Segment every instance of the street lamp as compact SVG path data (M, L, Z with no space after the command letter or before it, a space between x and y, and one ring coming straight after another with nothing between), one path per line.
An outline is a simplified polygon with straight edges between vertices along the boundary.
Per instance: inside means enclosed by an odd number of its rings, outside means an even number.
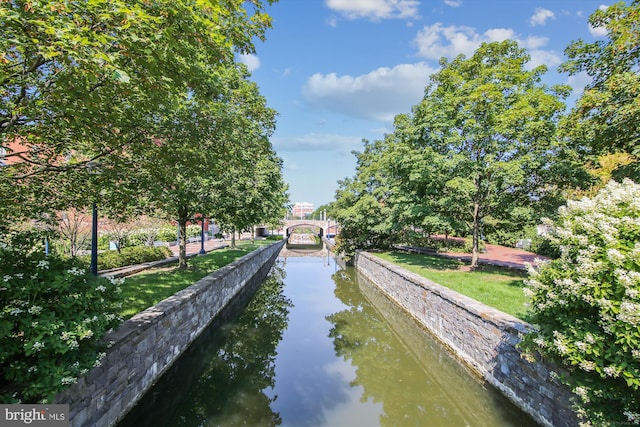
M92 204L92 228L91 249L90 272L93 276L98 276L97 258L98 260L98 221L97 204L94 196ZM94 175L100 175L100 163L95 161L89 161L86 165L89 174Z
M204 248L204 242L205 230L204 232L205 225L204 227L205 217L203 216L201 216L201 247L199 253L199 255L205 255L206 253L205 249Z

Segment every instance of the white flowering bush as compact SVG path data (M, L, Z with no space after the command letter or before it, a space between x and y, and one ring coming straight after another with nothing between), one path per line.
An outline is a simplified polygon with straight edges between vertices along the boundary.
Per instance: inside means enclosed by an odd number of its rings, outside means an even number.
M120 306L119 282L93 276L75 261L46 255L32 235L22 233L0 244L0 403L26 402L30 403L50 401L56 393L76 382L77 378L99 363L104 354L99 341L107 331L121 322L117 314Z
M570 202L559 210L559 218L553 228L551 239L561 250L561 258L542 264L538 270L531 269L528 284L530 322L536 327L534 332L526 336L522 344L530 356L536 351L561 367L560 379L572 388L578 413L585 425L640 425L640 186L629 180L619 183L612 181L593 198Z

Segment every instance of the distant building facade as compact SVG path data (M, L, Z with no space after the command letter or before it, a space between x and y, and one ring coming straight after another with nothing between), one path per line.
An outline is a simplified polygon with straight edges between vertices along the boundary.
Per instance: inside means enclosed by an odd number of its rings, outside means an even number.
M314 212L314 204L306 202L300 203L295 203L292 208L292 217L297 218L304 218Z

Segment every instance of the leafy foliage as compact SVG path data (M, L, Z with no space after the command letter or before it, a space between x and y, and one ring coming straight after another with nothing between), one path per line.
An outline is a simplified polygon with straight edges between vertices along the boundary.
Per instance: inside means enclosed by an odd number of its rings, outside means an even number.
M618 168L616 176L640 178L640 94L638 90L640 86L640 31L638 24L640 20L640 1L634 0L629 4L620 2L594 12L589 19L590 26L607 29L608 39L589 43L579 40L572 42L565 51L569 59L559 69L573 75L583 72L592 78L564 123L563 130L573 141L592 150L597 154L603 154L621 152L633 156L633 162Z
M120 320L116 314L120 306L119 281L93 277L76 261L53 256L45 257L44 252L36 242L36 236L21 234L0 246L0 306L0 398L2 403L50 401L56 393L76 382L77 378L99 363L104 354L99 352L104 348L99 342L107 331L119 324Z
M550 237L562 250L561 258L542 265L538 271L531 269L528 283L530 298L530 318L537 328L525 337L522 345L531 352L537 351L567 371L560 378L573 388L580 416L594 425L640 424L640 304L640 186L628 180L621 183L611 182L592 199L586 198L576 202L570 202L559 210L559 218Z
M172 252L168 247L164 246L158 247L138 246L136 247L128 247L122 248L120 252L116 251L108 251L101 253L98 257L98 270L105 270L148 262L162 260L172 256ZM90 255L79 257L79 259L88 265L90 259Z

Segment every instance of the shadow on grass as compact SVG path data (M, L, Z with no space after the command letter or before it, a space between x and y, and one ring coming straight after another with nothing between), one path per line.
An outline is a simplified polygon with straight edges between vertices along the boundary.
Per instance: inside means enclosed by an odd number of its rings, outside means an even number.
M177 292L190 286L202 278L242 257L262 245L245 245L236 249L227 248L214 251L204 256L193 257L188 260L188 268L182 271L178 270L176 262L157 268L147 270L127 278L122 286L123 307L120 314L123 318L127 319L169 297Z

